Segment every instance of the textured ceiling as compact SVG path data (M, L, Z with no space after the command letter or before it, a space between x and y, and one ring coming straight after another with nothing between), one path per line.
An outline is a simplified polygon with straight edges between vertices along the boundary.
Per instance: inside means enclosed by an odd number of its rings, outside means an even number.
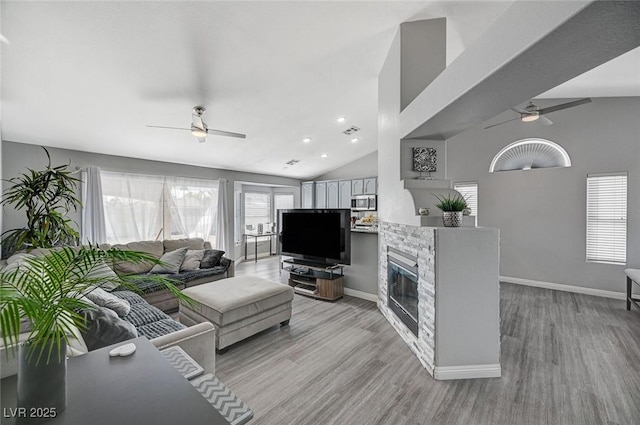
M447 62L451 62L485 30L511 3L507 1L437 2L310 2L219 2L145 2L80 1L74 2L1 2L1 32L10 44L1 43L2 111L1 127L3 140L54 146L86 151L303 178L314 177L377 150L377 76L399 23L407 21L447 16ZM201 145L187 132L146 128L146 124L187 127L191 119L191 108L199 103L207 107L205 120L211 128L247 133L247 140L211 137ZM359 142L354 144L341 132L353 124L361 128ZM298 158L300 163L285 168L285 162ZM345 124L336 123L337 116L347 116ZM313 138L310 144L300 142L305 137Z

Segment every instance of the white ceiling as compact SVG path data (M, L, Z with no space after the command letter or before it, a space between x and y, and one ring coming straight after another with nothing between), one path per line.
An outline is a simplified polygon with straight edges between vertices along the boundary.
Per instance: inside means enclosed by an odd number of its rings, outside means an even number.
M377 76L399 23L412 20L447 16L448 63L461 53L511 3L507 1L487 2L369 2L221 1L197 2L5 2L1 3L1 32L10 42L2 46L2 139L86 151L302 178L317 176L377 150ZM207 107L205 120L211 128L247 133L247 140L209 136L207 143L200 144L186 131L151 129L145 125L188 127L191 121L191 108L199 103ZM360 142L353 144L341 131L352 125L360 127ZM550 97L581 97L571 84ZM284 168L289 159L301 159L298 164ZM336 117L346 115L347 123L337 124ZM312 137L312 143L302 144L303 137ZM630 61L640 59L640 49Z

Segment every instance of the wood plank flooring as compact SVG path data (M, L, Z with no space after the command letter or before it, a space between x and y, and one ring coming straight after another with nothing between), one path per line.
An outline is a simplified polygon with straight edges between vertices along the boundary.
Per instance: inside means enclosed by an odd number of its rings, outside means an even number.
M216 375L251 407L255 414L252 425L359 425L412 425L425 424L448 425L597 425L640 425L640 311L626 311L624 301L508 284L501 284L502 378L450 381L435 381L423 368L377 309L374 303L350 297L331 303L295 295L292 320L289 327L274 327L234 346L225 354L217 356ZM236 275L255 274L278 280L278 259L270 258L239 264Z

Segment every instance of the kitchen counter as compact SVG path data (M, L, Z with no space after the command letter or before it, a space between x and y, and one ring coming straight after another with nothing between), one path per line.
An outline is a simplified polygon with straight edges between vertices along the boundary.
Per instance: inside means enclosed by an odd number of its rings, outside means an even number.
M376 228L375 230L371 230L359 228L352 228L351 231L353 233L369 233L378 234L378 229Z

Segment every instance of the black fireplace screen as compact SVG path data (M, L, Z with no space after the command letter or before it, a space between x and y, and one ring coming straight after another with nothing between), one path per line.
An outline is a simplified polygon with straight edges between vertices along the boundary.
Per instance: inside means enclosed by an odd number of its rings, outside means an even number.
M389 306L401 320L417 336L418 310L418 285L417 268L411 267L405 267L389 259L388 266L388 290Z

